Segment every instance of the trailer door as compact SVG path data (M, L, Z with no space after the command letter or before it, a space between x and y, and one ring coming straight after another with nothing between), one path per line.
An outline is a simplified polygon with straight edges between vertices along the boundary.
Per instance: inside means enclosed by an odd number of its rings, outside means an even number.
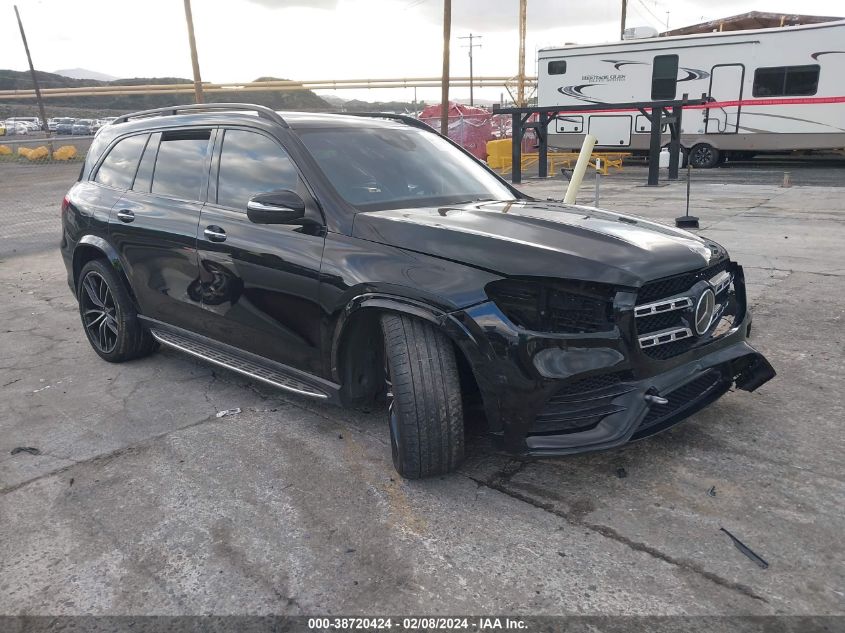
M708 108L706 112L706 132L712 134L737 133L741 108L740 102L742 98L745 67L741 64L726 64L712 66L709 97L715 102L714 107Z

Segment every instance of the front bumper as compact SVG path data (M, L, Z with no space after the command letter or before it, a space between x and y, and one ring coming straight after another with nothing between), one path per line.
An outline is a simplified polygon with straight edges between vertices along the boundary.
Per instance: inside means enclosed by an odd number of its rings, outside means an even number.
M489 428L505 450L518 454L560 455L612 448L665 430L715 401L733 386L750 392L774 377L776 373L766 359L745 341L751 324L751 313L746 309L741 268L737 267L737 279L741 294L741 310L730 328L671 358L662 360L646 353L638 344L633 312L636 296L621 294L616 298L616 325L612 331L592 334L558 335L525 331L513 325L491 301L448 316L455 338L470 363L481 392Z

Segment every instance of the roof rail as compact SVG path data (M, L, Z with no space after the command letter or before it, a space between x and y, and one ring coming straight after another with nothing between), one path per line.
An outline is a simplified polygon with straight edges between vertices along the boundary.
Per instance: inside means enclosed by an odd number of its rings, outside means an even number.
M337 114L365 117L374 118L381 118L399 121L413 127L437 133L439 132L426 123L418 119L408 115L376 112L341 112Z
M192 104L152 109L126 114L117 118L113 123L122 123L134 119L157 116L176 115L183 113L188 113L208 111L249 111L257 113L259 117L269 120L285 128L290 126L276 111L261 105L238 103L211 103L209 104Z

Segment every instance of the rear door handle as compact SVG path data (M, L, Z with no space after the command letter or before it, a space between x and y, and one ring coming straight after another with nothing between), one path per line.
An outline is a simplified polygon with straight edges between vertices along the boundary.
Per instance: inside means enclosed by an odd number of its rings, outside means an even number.
M134 221L135 217L134 213L132 211L123 209L117 212L117 218L122 222L126 223L130 223Z
M225 231L221 227L214 225L210 225L204 230L204 234L207 239L212 242L224 242L227 236Z

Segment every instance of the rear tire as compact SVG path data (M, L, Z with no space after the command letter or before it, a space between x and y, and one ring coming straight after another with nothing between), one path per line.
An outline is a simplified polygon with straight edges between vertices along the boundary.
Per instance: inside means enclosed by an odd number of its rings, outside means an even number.
M711 168L716 166L720 161L720 151L709 144L705 143L699 143L690 150L688 159L693 168Z
M129 293L123 281L106 259L98 259L88 262L80 271L77 289L77 296L83 327L90 344L96 353L106 361L118 363L148 355L158 346L149 331L141 324Z
M455 470L464 458L464 426L460 385L454 349L449 339L427 322L403 315L385 314L381 318L384 341L388 412L394 466L399 474L409 480L445 474Z

